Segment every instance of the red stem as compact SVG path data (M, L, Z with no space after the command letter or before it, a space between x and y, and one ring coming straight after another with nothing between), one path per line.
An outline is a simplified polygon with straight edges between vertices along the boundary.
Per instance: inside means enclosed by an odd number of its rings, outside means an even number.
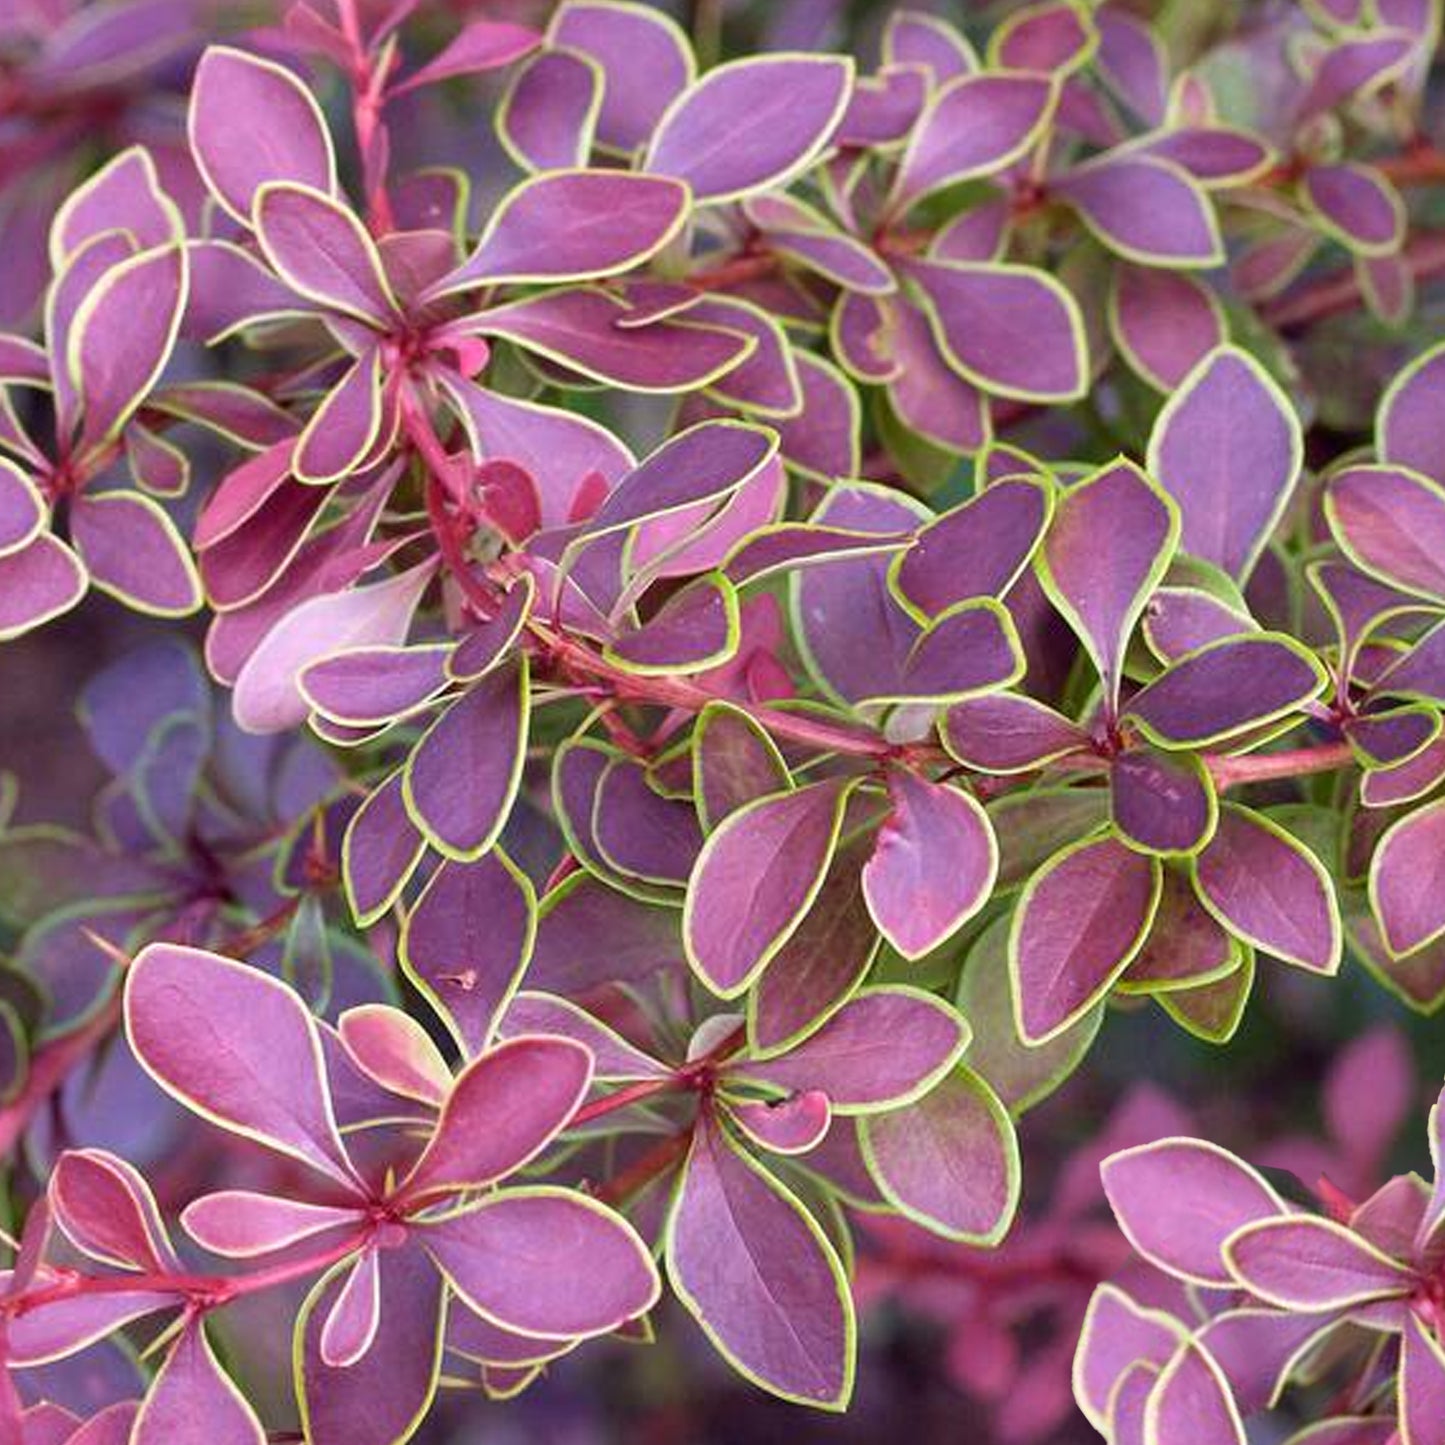
M1206 756L1205 761L1217 788L1222 789L1244 783L1254 783L1295 778L1334 770L1350 763L1353 756L1348 743L1338 742L1271 753L1236 757L1224 756Z

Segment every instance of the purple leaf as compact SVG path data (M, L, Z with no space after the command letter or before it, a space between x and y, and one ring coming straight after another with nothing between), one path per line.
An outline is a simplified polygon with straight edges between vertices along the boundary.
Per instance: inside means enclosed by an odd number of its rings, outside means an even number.
M688 187L664 176L636 175L610 170L573 170L548 173L522 182L494 210L477 248L465 264L430 290L435 298L480 285L586 279L610 275L641 263L669 242L686 220L689 200Z
M1215 982L1240 968L1240 949L1223 927L1199 904L1188 876L1179 871L1166 869L1160 903L1147 941L1131 964L1120 984L1121 992L1164 993Z
M1398 1385L1401 1438L1411 1445L1440 1445L1445 1439L1445 1351L1426 1325L1412 1312L1405 1323Z
M1107 1200L1130 1243L1146 1260L1180 1279L1210 1288L1232 1289L1236 1283L1222 1257L1226 1241L1245 1225L1285 1215L1286 1205L1258 1173L1229 1153L1205 1141L1183 1138L1166 1138L1112 1154L1102 1165L1101 1175Z
M845 1408L852 1389L856 1328L851 1297L841 1265L820 1227L793 1194L739 1149L717 1124L705 1118L696 1132L666 1230L666 1262L672 1289L722 1354L744 1375L783 1398L834 1410Z
M349 648L309 664L298 677L298 685L311 707L339 723L355 726L378 726L416 710L447 685L452 647L437 646Z
M1026 664L1010 613L992 598L979 598L957 604L930 621L907 642L889 676L875 678L874 687L859 700L865 703L896 702L926 702L951 703L1012 685L1022 677ZM875 668L887 659L873 658Z
M1185 273L1120 263L1115 267L1109 303L1109 318L1114 338L1131 366L1156 389L1172 394L1203 358L1227 339L1222 312L1216 297L1202 282Z
M483 855L496 841L509 816L520 782L527 735L530 695L526 660L524 655L484 675L459 700L448 707L417 744L406 764L402 787L407 810L433 847L448 857L469 862Z
M932 193L959 182L996 173L1021 159L1040 139L1051 118L1057 95L1056 85L1049 75L993 71L959 77L936 94L914 130L900 165L893 195L894 206L906 207Z
M56 1222L78 1249L94 1258L118 1268L158 1273L180 1272L180 1266L166 1232L157 1204L146 1181L130 1164L103 1149L69 1150L60 1156L50 1177L48 1194Z
M1409 59L1413 42L1409 36L1396 31L1383 30L1339 40L1321 54L1308 87L1300 100L1294 123L1301 125L1341 105L1359 92L1381 85L1404 66Z
M451 1194L482 1187L510 1175L535 1156L565 1127L588 1090L592 1075L591 1053L571 1040L547 1037L519 1037L503 1042L474 1059L456 1079L443 1106L434 1134L399 1190L411 1205L429 1196Z
M601 1203L565 1189L537 1187L504 1189L454 1213L428 1220L419 1236L464 1303L494 1325L536 1337L569 1340L607 1333L652 1308L659 1294L659 1280L646 1246L628 1223Z
M1081 166L1050 184L1051 192L1074 206L1086 226L1105 247L1126 259L1143 265L1209 268L1224 262L1223 248L1214 211L1201 186L1181 166L1158 155L1111 155Z
M1222 1371L1207 1351L1192 1339L1184 1342L1161 1374L1145 1408L1144 1439L1178 1441L1183 1445L1246 1445L1246 1436L1239 1412Z
M720 574L711 574L673 596L652 616L634 630L621 635L604 649L605 658L627 672L645 675L667 675L699 672L725 663L738 651L740 624L736 588Z
M712 385L711 394L722 401L765 417L794 418L803 410L804 396L792 347L780 323L764 311L735 297L703 296L688 307L687 317L700 323L737 331L755 340L754 350L726 375Z
M920 1100L903 1108L865 1117L861 1127L863 1152L871 1175L889 1202L908 1219L943 1237L984 1246L994 1245L1005 1236L1016 1210L1021 1186L1021 1169L1016 1138L1007 1112L986 1082L967 1067L957 1067Z
M651 137L668 106L695 78L695 64L690 43L671 15L639 6L610 4L603 0L565 0L554 16L548 32L549 43L587 55L601 67L606 80L596 126L598 143L621 154L632 154Z
M1165 573L1177 543L1180 524L1176 506L1136 467L1122 459L1108 465L1063 492L1056 504L1054 518L1039 558L1040 579L1056 607L1064 614L1090 655L1105 685L1105 706L1111 713L1117 700L1126 645L1150 595Z
M480 334L500 336L602 383L650 392L688 391L708 385L731 369L751 351L753 342L737 333L665 320L643 327L619 327L629 309L624 301L598 290L580 288L543 293L488 310L467 323Z
M9 556L19 551L36 538L48 520L49 510L39 490L27 475L8 459L0 458L0 557Z
M872 248L835 226L825 215L795 198L766 193L744 204L744 212L759 230L771 252L820 275L846 289L866 294L887 294L897 289L891 270Z
M423 1251L412 1245L377 1251L381 1307L377 1331L364 1357L344 1369L328 1366L321 1355L320 1336L345 1280L345 1262L324 1277L309 1295L296 1321L297 1394L303 1431L314 1445L393 1445L409 1436L427 1413L436 1390L445 1328L445 1282Z
M645 768L630 758L612 757L598 780L591 810L591 840L604 864L626 878L672 887L684 887L703 842L695 811L685 800L663 797L650 786Z
M879 341L890 349L893 375L886 377L890 405L901 423L942 448L967 454L975 452L987 442L990 428L987 399L973 382L960 375L941 348L926 312L902 300L890 300L880 311Z
M1272 956L1318 973L1333 974L1338 968L1342 951L1341 926L1333 886L1323 865L1303 844L1264 816L1232 804L1223 805L1213 840L1191 863L1201 903L1228 929Z
M797 1045L840 1009L862 982L881 942L864 901L861 876L869 845L866 835L836 854L813 907L748 993L748 1032L752 1057L781 1054Z
M130 235L141 249L149 249L182 239L179 218L159 185L154 158L144 147L137 145L122 151L70 194L57 212L51 227L51 262L56 271L91 239L108 231L122 230Z
M978 58L965 38L943 18L920 11L900 9L889 14L885 26L882 47L884 61L887 66L920 70L927 76L931 86L941 86L952 80L972 73L980 67Z
M1081 315L1073 296L1049 274L1026 266L918 260L908 263L905 274L921 292L937 343L951 366L962 376L989 393L1044 403L1076 400L1085 390L1087 365L1086 344Z
M374 1342L380 1322L380 1249L369 1245L355 1257L336 1297L327 1313L319 1339L320 1358L329 1367L348 1368L362 1360Z
M966 766L986 773L1005 774L1030 771L1062 756L1088 749L1088 733L1048 706L1022 694L1000 693L959 702L946 712L941 736L950 754Z
M535 172L585 167L591 151L596 117L603 97L605 80L600 67L584 55L566 50L553 50L539 54L517 73L496 116L498 138L521 167Z
M381 330L398 318L400 312L373 240L351 210L322 191L284 181L262 185L253 202L254 223L261 249L276 272L302 297Z
M645 161L646 170L686 180L699 203L717 203L783 184L807 168L828 140L845 109L852 80L852 62L836 55L755 55L718 66L673 101L657 124Z
M138 1319L162 1310L174 1309L183 1300L173 1292L126 1290L112 1293L75 1296L32 1308L11 1322L7 1332L7 1358L11 1367L42 1365L73 1355Z
M299 688L299 677L309 664L345 647L403 644L415 610L432 577L435 565L426 562L374 585L312 597L287 612L265 634L236 675L233 708L237 723L244 731L260 733L281 731L304 722L310 710Z
M320 109L308 91L290 71L262 58L227 47L213 46L201 58L191 90L189 127L192 155L211 192L236 219L248 225L255 192L265 183L280 180L298 182L332 194L336 188L334 153Z
M150 498L136 492L108 492L82 496L70 507L71 540L94 585L151 615L171 617L189 615L201 605L201 585L189 552L166 513Z
M1325 512L1338 545L1357 567L1392 586L1439 601L1445 596L1445 491L1432 479L1399 466L1351 466L1333 475L1324 498Z
M540 903L536 946L527 977L529 986L569 995L582 995L600 982L637 982L669 969L681 969L684 959L679 910L652 905L609 887L591 874L578 872L546 894ZM605 955L598 956L593 944L601 936L610 940Z
M906 958L919 959L949 938L988 901L997 873L997 852L992 830L981 805L972 796L948 785L930 782L905 769L893 769L888 776L891 807L863 873L863 887L869 910L883 935Z
M245 1259L274 1253L326 1232L348 1228L357 1231L365 1220L361 1209L315 1204L242 1190L227 1190L201 1196L186 1207L181 1220L188 1234L205 1249L224 1256Z
M1341 1309L1371 1300L1407 1294L1415 1288L1414 1272L1379 1251L1344 1226L1326 1218L1298 1215L1254 1221L1234 1230L1223 1246L1224 1259L1235 1280L1264 1302L1293 1311L1319 1311Z
M486 1049L496 1023L521 980L530 959L536 931L536 902L531 883L498 848L472 862L446 861L438 867L406 915L397 951L404 971L438 1014L469 1057ZM475 926L479 918L487 919L485 929Z
M733 813L709 838L693 869L684 910L683 928L688 960L703 982L720 997L731 998L743 992L796 930L822 887L853 785L832 779L791 792L762 798Z
M816 1089L826 1095L835 1113L843 1114L891 1109L912 1102L926 1092L956 1063L968 1040L968 1027L952 1007L921 991L895 985L862 991L849 1000L818 1029L783 1055L764 1061L744 1061L734 1067L738 1076L766 1081L793 1094Z
M536 48L541 38L535 31L525 26L503 21L480 19L468 22L445 48L429 62L391 90L391 96L398 96L414 89L459 76L478 74L507 66Z
M705 831L710 832L741 807L767 795L787 791L791 786L790 776L778 748L764 728L745 711L729 703L720 701L708 704L699 715L693 737L694 790L699 818Z
M1432 348L1416 358L1396 376L1381 399L1376 432L1376 447L1382 462L1403 466L1438 481L1445 480L1445 422L1436 403L1441 385L1445 383L1445 344Z
M1370 901L1389 953L1400 958L1417 952L1445 934L1445 909L1442 905L1442 866L1445 860L1445 803L1439 800L1398 819L1382 837L1371 860L1369 874Z
M353 1187L353 1170L341 1143L326 1086L321 1048L313 1021L296 994L275 979L253 968L198 949L155 943L138 954L127 974L124 1004L127 1035L138 1059L160 1086L200 1116L309 1165L348 1189ZM245 1018L249 1027L238 1031L235 1020Z
M1096 46L1097 36L1091 20L1068 0L1043 0L1018 10L1001 23L990 38L988 62L1028 71L1068 73L1084 64Z
M398 769L376 787L352 817L343 840L343 879L351 911L359 926L368 927L391 909L416 867L427 845L409 818L402 794L402 769Z
M1003 598L1024 570L1041 540L1052 512L1053 496L1042 479L1021 476L1007 478L990 485L959 506L919 529L910 547L899 554L892 580L906 602L928 616L937 615L959 602L979 597Z
M569 1038L585 1046L594 1057L594 1082L620 1082L668 1077L671 1071L669 1067L631 1044L611 1028L569 1001L546 993L529 991L517 994L502 1019L502 1030L507 1037L544 1034Z
M1041 1044L1063 1032L1106 994L1144 943L1157 906L1162 883L1159 861L1136 854L1113 836L1084 839L1059 851L1027 884L1016 908L1010 941L1010 963L1019 1031L1026 1042Z
M1366 256L1391 254L1398 248L1404 232L1406 218L1402 198L1381 172L1372 166L1344 163L1308 167L1302 182L1302 196L1326 231L1351 251Z
M1183 1335L1181 1324L1164 1311L1142 1307L1120 1287L1108 1282L1098 1285L1090 1299L1075 1352L1073 1379L1075 1400L1088 1419L1101 1432L1106 1429L1115 1389L1134 1365L1141 1362L1161 1368L1171 1358Z
M827 1094L819 1090L797 1093L785 1100L762 1103L731 1103L728 1107L728 1115L748 1140L760 1147L774 1153L792 1155L807 1153L819 1144L828 1131L831 1121L831 1110Z
M1164 42L1146 22L1121 9L1100 9L1095 17L1099 33L1099 47L1096 62L1101 76L1115 93L1149 126L1158 126L1164 121L1168 104L1170 63Z
M169 359L184 308L187 289L187 252L174 243L133 256L108 269L88 293L75 314L66 347L66 364L85 410L82 446L100 447L114 438L155 384Z
M265 1445L266 1433L241 1392L222 1370L198 1320L184 1329L153 1382L134 1424L131 1445L165 1445L199 1434L215 1445Z
M1191 555L1216 564L1236 579L1247 579L1290 500L1302 466L1303 444L1299 421L1289 400L1254 358L1236 347L1217 348L1186 377L1158 415L1150 440L1147 465L1150 473L1178 503L1182 520L1181 547Z
M1243 1306L1214 1316L1197 1337L1201 1348L1220 1366L1242 1415L1247 1416L1274 1406L1299 1361L1341 1323L1338 1314L1329 1311L1323 1314L1284 1314L1270 1309Z
M1142 748L1125 751L1113 759L1110 770L1110 817L1121 836L1143 851L1168 855L1191 854L1203 847L1214 829L1218 809L1210 776L1196 755L1177 755Z
M1314 654L1285 634L1256 632L1220 639L1186 654L1127 701L1124 711L1151 741L1165 748L1188 748L1217 744L1249 730L1301 711L1326 686L1327 676Z
M453 1082L444 1058L422 1025L401 1010L381 1003L348 1008L338 1019L338 1031L347 1054L359 1070L390 1093L439 1107Z

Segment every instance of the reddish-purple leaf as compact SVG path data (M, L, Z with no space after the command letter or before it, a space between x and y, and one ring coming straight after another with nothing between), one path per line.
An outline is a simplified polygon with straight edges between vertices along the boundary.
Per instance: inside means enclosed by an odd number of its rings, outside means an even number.
M1417 357L1397 375L1381 400L1376 432L1376 445L1382 462L1403 466L1437 480L1445 480L1445 419L1438 405L1439 389L1445 385L1445 345L1434 347Z
M705 831L710 832L737 809L764 796L787 790L791 785L788 769L767 731L746 712L726 702L715 702L702 709L694 732L693 745L694 789L699 818Z
M470 860L480 857L495 843L508 818L520 782L529 713L529 684L524 657L488 672L443 713L415 746L403 773L403 793L409 813L434 848L451 858Z
M93 1258L118 1267L158 1273L179 1272L180 1266L166 1232L155 1198L143 1177L129 1163L102 1149L81 1149L62 1153L51 1175L48 1192L56 1222L77 1247Z
M260 733L281 731L304 722L310 709L299 688L299 678L307 665L344 647L403 644L415 610L434 573L434 563L426 562L375 585L311 597L287 612L265 634L236 675L233 705L236 721L243 730Z
M1021 1173L1016 1138L1007 1112L987 1083L967 1067L957 1067L916 1103L864 1118L861 1128L863 1151L871 1175L889 1202L909 1219L944 1237L981 1245L997 1244L1011 1224L1020 1193Z
M471 259L432 289L432 296L442 296L480 285L584 279L609 275L640 263L667 243L686 218L689 198L686 186L665 176L635 175L613 170L570 170L549 173L524 181L498 204Z
M1135 1363L1144 1362L1162 1368L1181 1341L1181 1326L1165 1312L1143 1307L1113 1283L1103 1283L1094 1290L1081 1328L1074 1362L1074 1394L1077 1402L1092 1424L1102 1430L1106 1425L1115 1388Z
M894 204L906 206L946 186L1000 171L1022 157L1039 139L1050 118L1057 95L1055 82L1048 75L1023 72L994 71L960 77L936 94L914 130L902 160L894 190Z
M297 995L280 982L253 968L198 949L155 943L138 955L127 973L124 1004L127 1033L137 1058L160 1086L202 1117L311 1166L346 1188L352 1188L353 1172L339 1136L326 1085L321 1048L314 1023ZM245 1029L236 1028L238 1018L248 1021Z
M168 515L150 498L135 492L108 492L78 497L70 510L71 540L94 585L139 609L160 616L183 616L195 611L202 602L200 582L188 551Z
M1404 205L1398 193L1380 171L1371 166L1343 163L1331 165L1311 166L1305 173L1302 184L1303 196L1327 231L1353 252L1366 256L1392 253L1399 245L1405 226Z
M222 1370L206 1338L203 1326L197 1321L188 1325L175 1343L151 1387L135 1421L130 1445L170 1445L189 1438L202 1438L214 1445L265 1445L265 1430L238 1388Z
M758 227L770 250L852 291L868 294L885 294L896 290L896 282L889 267L870 247L833 224L825 215L795 198L766 193L744 204L744 210L752 224Z
M287 1248L323 1233L350 1228L356 1232L365 1220L361 1209L310 1203L242 1190L225 1190L199 1197L184 1209L181 1222L189 1235L205 1249L224 1256L245 1259L270 1254Z
M419 1236L465 1304L495 1325L531 1336L569 1340L607 1333L651 1309L659 1294L659 1279L647 1249L630 1225L602 1204L569 1190L538 1187L501 1190L474 1205L427 1223Z
M1068 73L1082 65L1095 47L1097 37L1091 19L1069 0L1042 0L1021 9L1007 18L990 38L989 59L993 63L1028 71Z
M51 230L51 260L56 270L94 237L116 229L126 232L144 250L180 239L175 211L164 202L152 154L141 146L132 146L123 151L72 192L56 214Z
M429 62L391 90L393 97L423 86L459 76L482 73L509 65L536 48L542 38L527 26L502 21L479 19L468 22L446 47Z
M359 926L369 926L391 908L420 860L426 844L406 810L402 792L402 769L398 769L375 788L349 822L343 842L343 875L348 901Z
M1365 466L1348 467L1333 476L1324 497L1325 512L1337 542L1352 562L1366 572L1392 586L1437 600L1445 600L1445 492L1430 478L1400 466Z
M719 65L672 102L656 126L646 157L646 169L687 181L697 201L715 203L784 184L810 165L829 139L846 106L852 79L852 65L844 56L796 55L757 55Z
M541 1151L570 1120L592 1081L591 1053L569 1039L520 1037L505 1041L477 1057L456 1079L443 1106L436 1129L420 1158L399 1188L409 1201L482 1187L510 1175Z
M1259 1174L1229 1153L1203 1140L1167 1138L1115 1153L1103 1162L1101 1175L1110 1206L1133 1247L1150 1262L1181 1279L1213 1288L1231 1288L1235 1283L1223 1259L1224 1243L1243 1226L1285 1214L1285 1204Z
M1088 748L1088 733L1049 706L1023 694L1000 693L959 702L945 713L942 734L946 748L958 761L979 771L1002 774L1029 771L1059 757Z
M115 437L159 378L169 358L185 303L187 288L187 252L174 244L143 252L108 269L78 307L64 354L69 374L75 379L84 414L83 444L97 448Z
M1319 973L1333 974L1339 966L1342 946L1341 926L1332 882L1323 866L1305 845L1262 815L1229 803L1222 807L1215 836L1191 864L1201 901L1226 927L1270 955Z
M979 60L968 43L956 28L940 17L912 9L897 9L889 15L885 25L882 49L885 62L888 66L921 70L933 86L940 86L958 77L970 74L979 68Z
M535 56L518 72L497 115L498 136L514 158L529 171L553 171L585 166L592 148L596 115L603 95L605 80L600 68L586 56L566 50L550 50Z
M652 616L634 630L621 635L604 649L608 659L626 671L646 675L662 675L697 672L723 664L736 652L739 640L739 619L736 589L720 574L713 574L672 597Z
M751 351L753 342L735 332L665 320L643 327L622 327L617 324L630 312L626 302L598 290L580 288L542 293L485 311L468 322L469 327L482 334L501 336L605 384L658 392L686 391L705 386L728 371Z
M1052 512L1053 497L1043 480L1019 476L1006 478L983 489L969 500L919 529L910 547L900 554L893 577L898 590L910 604L929 616L937 615L957 603L979 597L1003 598L1021 574L1040 542Z
M380 1249L370 1244L356 1256L342 1282L340 1290L326 1314L319 1339L319 1348L322 1361L331 1368L347 1368L362 1360L374 1342L380 1322Z
M1371 1300L1407 1294L1416 1286L1414 1272L1376 1249L1356 1233L1328 1218L1297 1215L1251 1222L1231 1233L1223 1247L1224 1259L1235 1281L1261 1300L1291 1311L1319 1311L1339 1309Z
M1375 88L1401 69L1409 59L1413 43L1408 34L1385 29L1338 40L1321 54L1308 87L1300 100L1294 123L1299 126L1340 105L1358 93Z
M1132 367L1160 392L1172 393L1204 357L1227 340L1219 302L1204 284L1188 274L1120 262L1114 269L1108 314L1115 339Z
M276 272L304 298L378 328L384 328L398 316L398 308L374 242L352 211L320 190L285 182L265 184L254 198L254 223L261 248Z
M945 784L934 784L903 768L889 772L890 812L878 835L862 881L870 913L887 940L906 958L918 958L938 947L983 906L992 890L997 870L996 844L984 810L972 796Z
M1405 816L1391 826L1377 846L1370 865L1369 886L1371 903L1389 953L1402 957L1420 951L1445 933L1445 831L1445 801L1436 801Z
M211 191L236 219L249 224L252 201L259 186L272 181L295 181L329 193L335 190L335 159L320 109L303 84L288 70L262 58L226 47L212 46L201 58L191 90L189 125L192 154Z
M715 1345L740 1370L776 1395L829 1409L844 1409L851 1393L856 1328L851 1298L840 1263L821 1228L787 1189L740 1150L714 1122L706 1121L697 1129L668 1225L666 1239L667 1270L673 1289Z
M1182 1343L1150 1393L1144 1414L1144 1440L1177 1441L1182 1445L1245 1445L1246 1437L1240 1415L1223 1372L1208 1352L1192 1339Z
M695 70L692 48L681 28L665 13L638 6L609 4L604 0L566 0L557 10L547 33L551 44L586 54L600 66L606 79L597 124L598 143L624 155L635 151L649 139L670 103L693 81Z
M755 1144L774 1153L790 1155L807 1153L819 1144L828 1131L831 1121L831 1109L827 1094L819 1090L797 1093L784 1100L761 1103L732 1102L728 1106L728 1114L745 1136Z
M905 273L922 294L938 345L954 370L987 392L1033 401L1058 402L1076 399L1085 389L1087 364L1086 345L1079 307L1068 291L1048 273L1029 267L998 263L980 264L921 260L909 262Z
M1410 1445L1445 1445L1445 1351L1419 1316L1411 1312L1406 1321L1402 1345L1399 1382L1400 1437Z
M1177 509L1136 466L1119 459L1066 490L1058 500L1039 563L1041 580L1056 606L1067 617L1105 682L1105 706L1112 710L1118 694L1126 645L1153 589L1162 578L1177 543L1180 525Z
M765 797L733 813L709 838L694 868L688 889L683 926L688 960L706 985L723 998L741 994L799 926L824 882L852 787L831 779L792 792Z
M1080 167L1051 183L1050 191L1074 206L1089 229L1111 252L1144 265L1183 267L1212 267L1224 261L1223 247L1212 205L1201 187L1182 167L1157 155L1113 155Z
M968 1042L968 1027L952 1007L921 991L896 986L865 990L854 996L813 1033L781 1056L763 1061L745 1061L735 1067L740 1076L759 1079L793 1093L816 1090L825 1094L836 1113L871 1112L907 1104L934 1085L954 1064Z
M381 1003L348 1008L338 1019L338 1030L347 1054L358 1069L390 1092L431 1105L440 1105L453 1080L443 1056L422 1025L401 1010Z
M1149 442L1148 467L1151 475L1178 503L1182 520L1181 547L1191 555L1214 563L1236 578L1247 579L1290 499L1304 458L1301 428L1292 404L1252 355L1227 345L1212 352L1180 384L1158 416Z
M1122 837L1143 850L1163 854L1186 854L1196 852L1207 840L1215 825L1216 803L1208 773L1194 755L1174 755L1145 748L1125 751L1113 759L1110 770L1111 819Z
M535 899L530 882L498 848L471 862L448 860L438 867L406 915L399 945L399 957L406 974L433 1006L469 1057L480 1053L487 1045L497 1021L520 982L531 956L535 932ZM486 919L486 928L478 928L477 919Z
M1127 701L1124 710L1150 740L1165 748L1198 747L1216 743L1300 710L1324 689L1327 677L1313 654L1285 634L1256 632L1220 639L1185 655Z
M377 726L415 710L447 684L452 649L446 646L349 648L309 664L298 677L299 687L311 706L334 721L354 726Z
M298 1402L306 1437L316 1445L393 1445L413 1432L426 1413L435 1392L442 1353L445 1319L445 1283L427 1255L417 1246L410 1244L378 1251L380 1310L377 1332L367 1353L357 1362L344 1368L328 1367L320 1353L320 1336L344 1281L344 1265L325 1276L308 1297L297 1320Z
M1016 1017L1025 1042L1042 1043L1064 1031L1110 989L1145 941L1159 899L1162 873L1157 859L1142 856L1107 834L1073 844L1057 853L1027 884L1015 912L1009 949Z

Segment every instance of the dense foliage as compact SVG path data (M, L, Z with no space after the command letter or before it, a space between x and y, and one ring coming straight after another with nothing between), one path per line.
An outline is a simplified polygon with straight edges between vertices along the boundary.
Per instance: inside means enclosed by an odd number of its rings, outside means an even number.
M1434 143L1440 0L1307 0L1258 4L1061 0L842 17L842 5L664 8L615 0L498 7L348 0L247 7L196 0L19 0L0 20L0 642L124 607L166 621L84 687L79 717L107 776L86 833L26 813L30 779L0 774L0 1133L13 1256L0 1279L0 1440L78 1445L401 1445L452 1390L510 1399L597 1336L647 1342L665 1297L746 1380L789 1402L842 1411L854 1393L858 1307L897 1299L949 1333L949 1372L1016 1442L1072 1430L1076 1405L1112 1445L1243 1445L1246 1417L1271 1410L1302 1445L1445 1445L1445 1185L1381 1171L1420 1090L1399 1033L1358 1031L1325 1083L1328 1142L1277 1141L1266 1174L1208 1141L1163 1097L1135 1092L1019 1216L1030 1110L1099 1060L1105 1016L1156 1010L1198 1041L1230 1045L1267 975L1368 970L1395 1006L1431 1016L1445 1003L1445 357L1434 278L1445 274L1445 155ZM294 1337L294 1388L244 1361L276 1331Z

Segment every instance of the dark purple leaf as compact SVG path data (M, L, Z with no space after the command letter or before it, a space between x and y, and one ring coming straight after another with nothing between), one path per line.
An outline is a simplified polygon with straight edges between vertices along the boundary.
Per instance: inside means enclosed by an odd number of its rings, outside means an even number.
M1174 755L1143 748L1123 752L1113 759L1110 770L1111 818L1120 835L1135 846L1149 852L1171 855L1194 853L1206 843L1215 825L1217 805L1208 772L1193 754Z

